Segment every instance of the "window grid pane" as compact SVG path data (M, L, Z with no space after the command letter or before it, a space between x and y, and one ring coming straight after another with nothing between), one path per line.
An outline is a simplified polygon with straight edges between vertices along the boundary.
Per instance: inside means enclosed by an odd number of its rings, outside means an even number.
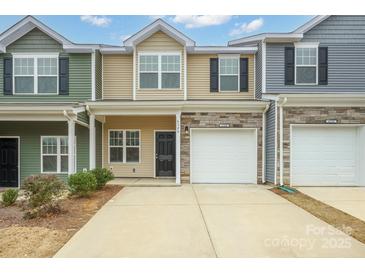
M68 136L51 136L49 137L42 137L42 156L41 154L43 164L42 165L42 172L49 173L49 172L56 173L64 173L68 171Z
M123 146L123 131L110 131L110 146Z
M221 58L220 61L220 74L225 75L238 75L238 63L239 63L237 58Z
M140 58L140 72L158 72L158 55L141 55Z
M178 55L162 55L161 58L161 71L164 72L180 72L180 56Z
M51 58L39 58L37 59L38 67L38 75L43 76L56 76L57 74L57 58L53 58L49 57Z
M28 75L30 76L34 74L34 58L14 58L14 74L15 76L20 75L24 75L22 76Z
M296 51L296 63L297 65L312 66L316 66L317 53L317 49L315 48L297 48Z

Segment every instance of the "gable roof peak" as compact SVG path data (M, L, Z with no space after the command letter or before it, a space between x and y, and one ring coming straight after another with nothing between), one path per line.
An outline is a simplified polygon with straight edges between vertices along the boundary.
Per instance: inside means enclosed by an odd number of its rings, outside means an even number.
M187 36L175 28L162 19L159 18L154 21L124 41L124 46L128 47L132 47L138 44L148 38L155 33L159 31L163 32L174 39L181 44L187 47L191 47L195 46L195 42Z

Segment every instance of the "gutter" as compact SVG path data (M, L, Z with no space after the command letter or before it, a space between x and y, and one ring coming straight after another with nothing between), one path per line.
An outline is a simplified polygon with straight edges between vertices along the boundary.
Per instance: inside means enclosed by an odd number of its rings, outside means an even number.
M266 113L268 110L270 106L268 103L263 111L262 122L262 183L265 183L266 179L266 140Z
M280 170L280 184L281 186L284 185L283 178L283 170L284 166L283 161L283 124L283 107L286 103L287 101L287 97L283 97L281 101L279 101L278 106L279 104L280 126L280 133L279 137L280 149L280 166L279 164Z

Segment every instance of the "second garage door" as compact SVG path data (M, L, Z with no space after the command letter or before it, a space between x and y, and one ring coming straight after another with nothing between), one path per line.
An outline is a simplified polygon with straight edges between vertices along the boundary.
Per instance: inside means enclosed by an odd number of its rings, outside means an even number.
M257 179L257 138L255 129L192 129L191 138L191 183L256 183Z
M359 169L361 160L361 144L359 136L358 127L352 126L296 126L292 128L291 161L291 181L293 185L308 186L349 186L358 185L361 174Z

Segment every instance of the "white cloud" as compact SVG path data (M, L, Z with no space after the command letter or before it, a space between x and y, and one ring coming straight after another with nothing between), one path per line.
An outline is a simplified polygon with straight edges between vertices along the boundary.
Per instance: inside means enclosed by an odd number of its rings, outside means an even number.
M235 23L236 28L232 29L230 32L230 36L235 36L240 35L244 33L249 33L255 31L259 29L263 26L264 22L263 18L258 18L248 23L244 23L236 25Z
M173 17L173 22L178 23L184 24L186 28L197 28L211 26L220 25L226 23L230 20L232 16L222 15L178 15Z
M84 16L80 16L81 21L88 23L92 25L100 27L104 27L108 26L111 22L112 20L109 18L105 16L98 16L86 15L82 15Z

